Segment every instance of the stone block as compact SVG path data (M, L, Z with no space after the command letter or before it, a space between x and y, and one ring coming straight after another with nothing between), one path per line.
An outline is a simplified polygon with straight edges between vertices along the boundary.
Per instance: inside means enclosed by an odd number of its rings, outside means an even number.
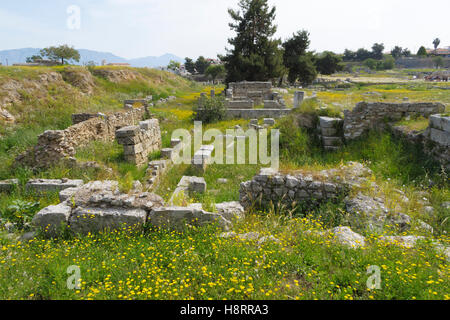
M49 235L54 236L58 234L67 225L72 209L70 206L65 203L60 203L62 204L47 207L38 212L33 219L32 222L33 225L41 229L45 233Z
M59 180L43 179L37 179L33 180L29 180L26 185L26 191L32 191L40 193L41 192L59 192L66 189L71 188L75 188L80 187L84 184L82 180L75 180L63 179Z
M434 129L450 132L450 116L446 116L439 114L435 115L431 115L429 119L430 123L430 127L434 128Z
M450 146L450 132L443 131L432 128L431 127L430 134L430 138L432 141L437 143L442 146L446 146L446 147Z
M276 125L275 124L275 119L271 118L265 118L264 120L264 124L270 126Z
M330 147L334 147L341 146L343 143L342 138L338 137L322 137L322 139L324 146Z
M230 222L226 220L223 216L217 213L210 213L203 210L199 210L194 207L163 207L161 208L157 208L151 211L148 221L150 225L161 228L182 231L186 229L187 225L199 226L216 223L224 229L228 229Z
M140 131L140 127L138 126L126 126L128 127L124 127L116 131L116 138L118 139L120 138L133 136L137 135Z
M320 125L321 128L336 128L341 124L343 123L343 120L338 118L323 117L319 117Z
M109 231L127 229L137 229L142 227L146 223L147 215L146 211L141 209L111 208L84 208L80 207L75 209L70 218L70 229L73 233L78 234L96 233L103 231Z
M0 181L0 192L10 192L14 190L18 185L19 184L19 180L17 179L8 179L10 180L6 180Z

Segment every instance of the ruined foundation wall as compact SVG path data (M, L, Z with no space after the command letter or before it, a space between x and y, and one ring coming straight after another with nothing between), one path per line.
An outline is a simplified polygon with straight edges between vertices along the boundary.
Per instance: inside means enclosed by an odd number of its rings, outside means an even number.
M125 126L135 124L142 120L147 110L143 107L124 112L119 112L108 116L92 118L88 120L74 125L64 130L50 130L46 131L38 137L38 142L36 146L25 153L16 158L16 164L39 168L46 168L58 162L62 159L68 157L73 157L75 154L75 149L92 141L100 140L103 141L114 141L116 130Z
M344 112L345 116L344 125L344 136L347 140L351 140L359 138L371 129L383 128L387 122L398 121L407 116L421 116L428 118L432 115L444 112L445 106L440 103L400 103L402 104L373 102L374 103L360 102L356 106L352 111L347 110Z

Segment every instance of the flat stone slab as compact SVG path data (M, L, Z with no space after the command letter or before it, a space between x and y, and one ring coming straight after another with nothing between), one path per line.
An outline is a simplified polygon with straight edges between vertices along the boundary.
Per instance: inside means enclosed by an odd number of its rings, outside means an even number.
M275 119L271 118L265 118L264 120L264 124L267 125L271 126L275 125Z
M139 133L140 129L140 127L138 126L126 126L128 127L124 127L118 130L117 130L115 134L117 139L123 138L125 137L134 136Z
M319 117L320 125L323 128L334 128L341 123L343 123L344 120L343 120L339 118L321 117Z
M439 130L432 128L431 127L430 134L430 139L435 142L443 146L450 146L450 132Z
M59 196L60 202L64 202L71 198L75 196L75 194L81 189L79 188L69 188L62 190L59 194Z
M164 207L155 209L150 213L148 221L152 226L167 229L184 230L188 225L200 226L215 223L225 229L231 224L218 213L210 213L203 210L199 210L194 207Z
M450 133L450 116L445 116L441 114L436 114L438 115L431 115L429 119L431 127L440 130L445 131Z
M70 214L71 214L72 208L68 205L64 203L60 203L62 204L47 207L38 212L32 220L32 224L37 227L42 229L45 233L53 236L58 234L67 225Z
M84 208L80 207L75 209L69 219L70 229L73 233L77 234L98 233L96 232L128 229L139 229L146 223L147 213L146 211L141 209L113 208Z
M15 189L14 188L18 186L19 182L19 180L17 179L8 179L10 180L6 180L0 181L0 192L10 192Z
M76 180L62 179L58 180L46 179L37 179L33 180L29 180L26 186L26 191L43 192L59 192L66 189L71 188L75 188L80 187L84 184L83 180Z
M235 201L233 202L228 202L220 203L215 205L217 212L221 215L227 220L233 222L233 221L242 219L244 216L244 208L239 202Z

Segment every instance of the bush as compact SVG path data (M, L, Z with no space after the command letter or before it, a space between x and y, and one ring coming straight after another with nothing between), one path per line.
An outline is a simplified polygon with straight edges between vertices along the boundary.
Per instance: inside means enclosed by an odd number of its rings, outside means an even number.
M204 123L211 123L223 120L226 114L225 99L219 96L217 97L201 97L197 106L194 111L194 120L198 121L202 121Z

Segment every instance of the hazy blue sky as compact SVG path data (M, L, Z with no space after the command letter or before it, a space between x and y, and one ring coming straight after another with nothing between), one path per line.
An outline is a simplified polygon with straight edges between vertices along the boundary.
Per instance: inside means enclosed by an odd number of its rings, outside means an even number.
M228 39L232 34L228 26L229 18L226 8L235 7L239 0L37 0L0 0L0 50L28 47L42 47L66 43L79 48L106 51L128 58L172 53L182 57L203 55L215 57L217 53L223 53ZM438 36L441 40L441 46L450 46L450 0L425 1L421 0L379 0L375 1L353 0L323 0L319 1L287 0L271 0L271 4L277 6L278 37L285 39L298 29L307 29L311 34L311 49L318 51L329 50L341 52L346 48L355 49L362 47L370 48L374 42L384 42L388 50L397 45L410 48L415 53L421 44L431 48L433 39ZM81 28L69 29L67 22L71 15L66 12L72 4L81 8Z

